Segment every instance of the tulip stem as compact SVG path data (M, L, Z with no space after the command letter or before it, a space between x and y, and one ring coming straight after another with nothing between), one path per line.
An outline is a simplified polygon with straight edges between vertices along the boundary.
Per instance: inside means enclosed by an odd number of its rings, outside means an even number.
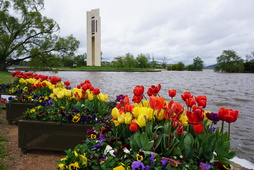
M230 141L230 124L232 123L228 123L228 138Z
M224 122L225 121L222 121L221 134L223 134Z

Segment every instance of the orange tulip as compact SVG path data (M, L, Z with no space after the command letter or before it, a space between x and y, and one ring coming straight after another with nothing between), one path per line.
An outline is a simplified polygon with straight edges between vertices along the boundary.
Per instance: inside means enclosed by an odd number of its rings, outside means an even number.
M165 102L164 98L160 97L150 96L150 101L149 99L150 107L155 110L160 109L162 109L164 106Z

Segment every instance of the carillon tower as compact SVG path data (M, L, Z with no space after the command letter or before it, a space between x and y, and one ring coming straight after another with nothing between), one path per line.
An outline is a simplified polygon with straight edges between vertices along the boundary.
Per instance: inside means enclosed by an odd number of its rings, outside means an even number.
M99 13L99 9L93 9L95 10L87 11L87 66L101 66L101 19Z

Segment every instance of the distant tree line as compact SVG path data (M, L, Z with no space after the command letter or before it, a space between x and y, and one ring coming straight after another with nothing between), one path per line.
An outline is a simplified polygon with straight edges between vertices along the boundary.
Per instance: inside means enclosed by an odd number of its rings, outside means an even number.
M219 72L237 73L246 72L254 72L254 52L251 53L251 55L246 55L246 59L245 63L244 60L239 56L238 56L236 52L232 50L224 50L221 55L217 57L217 64L214 68L214 71Z

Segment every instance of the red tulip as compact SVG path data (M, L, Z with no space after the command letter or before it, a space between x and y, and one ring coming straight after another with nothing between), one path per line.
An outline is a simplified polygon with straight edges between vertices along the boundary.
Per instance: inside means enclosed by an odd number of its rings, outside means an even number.
M187 106L187 107L191 107L196 104L196 102L194 98L192 97L188 98L187 99L186 97L185 102Z
M206 107L207 99L207 97L205 96L199 96L195 97L195 98L198 104L198 106L202 106L204 109Z
M187 91L188 92L183 92L185 93L181 95L182 98L185 102L187 98L191 98L192 97L191 93Z
M156 86L152 85L148 90L147 92L148 96L153 96L151 95L157 96L157 95L159 92L161 88L161 85L159 84Z
M139 85L135 87L133 91L133 92L135 96L139 96L143 95L144 90L144 86L141 86Z
M171 98L175 97L176 93L176 90L174 89L170 90L168 90L168 93Z
M184 111L184 107L180 104L176 102L174 102L171 107L171 110L178 115L181 115Z
M98 95L100 93L100 89L99 88L95 88L94 90L93 88L93 93L94 95Z
M200 123L198 124L193 126L193 128L194 132L199 134L203 132L204 128L204 126Z
M131 122L129 128L130 131L135 132L139 129L138 124L135 122Z
M192 111L192 112L187 110L186 113L187 118L188 116L188 122L191 124L196 125L200 123L204 118L203 111L203 110L198 108Z
M221 108L220 108L218 112L218 116L220 120L225 121L228 123L231 123L236 121L238 117L238 112L239 114L238 110L226 109L228 108L223 107Z
M133 102L136 103L140 103L143 98L143 95L139 96L134 95L132 99Z
M183 135L184 129L182 125L179 125L176 130L176 133L180 135Z
M65 81L64 83L66 86L70 86L70 82L69 81Z

